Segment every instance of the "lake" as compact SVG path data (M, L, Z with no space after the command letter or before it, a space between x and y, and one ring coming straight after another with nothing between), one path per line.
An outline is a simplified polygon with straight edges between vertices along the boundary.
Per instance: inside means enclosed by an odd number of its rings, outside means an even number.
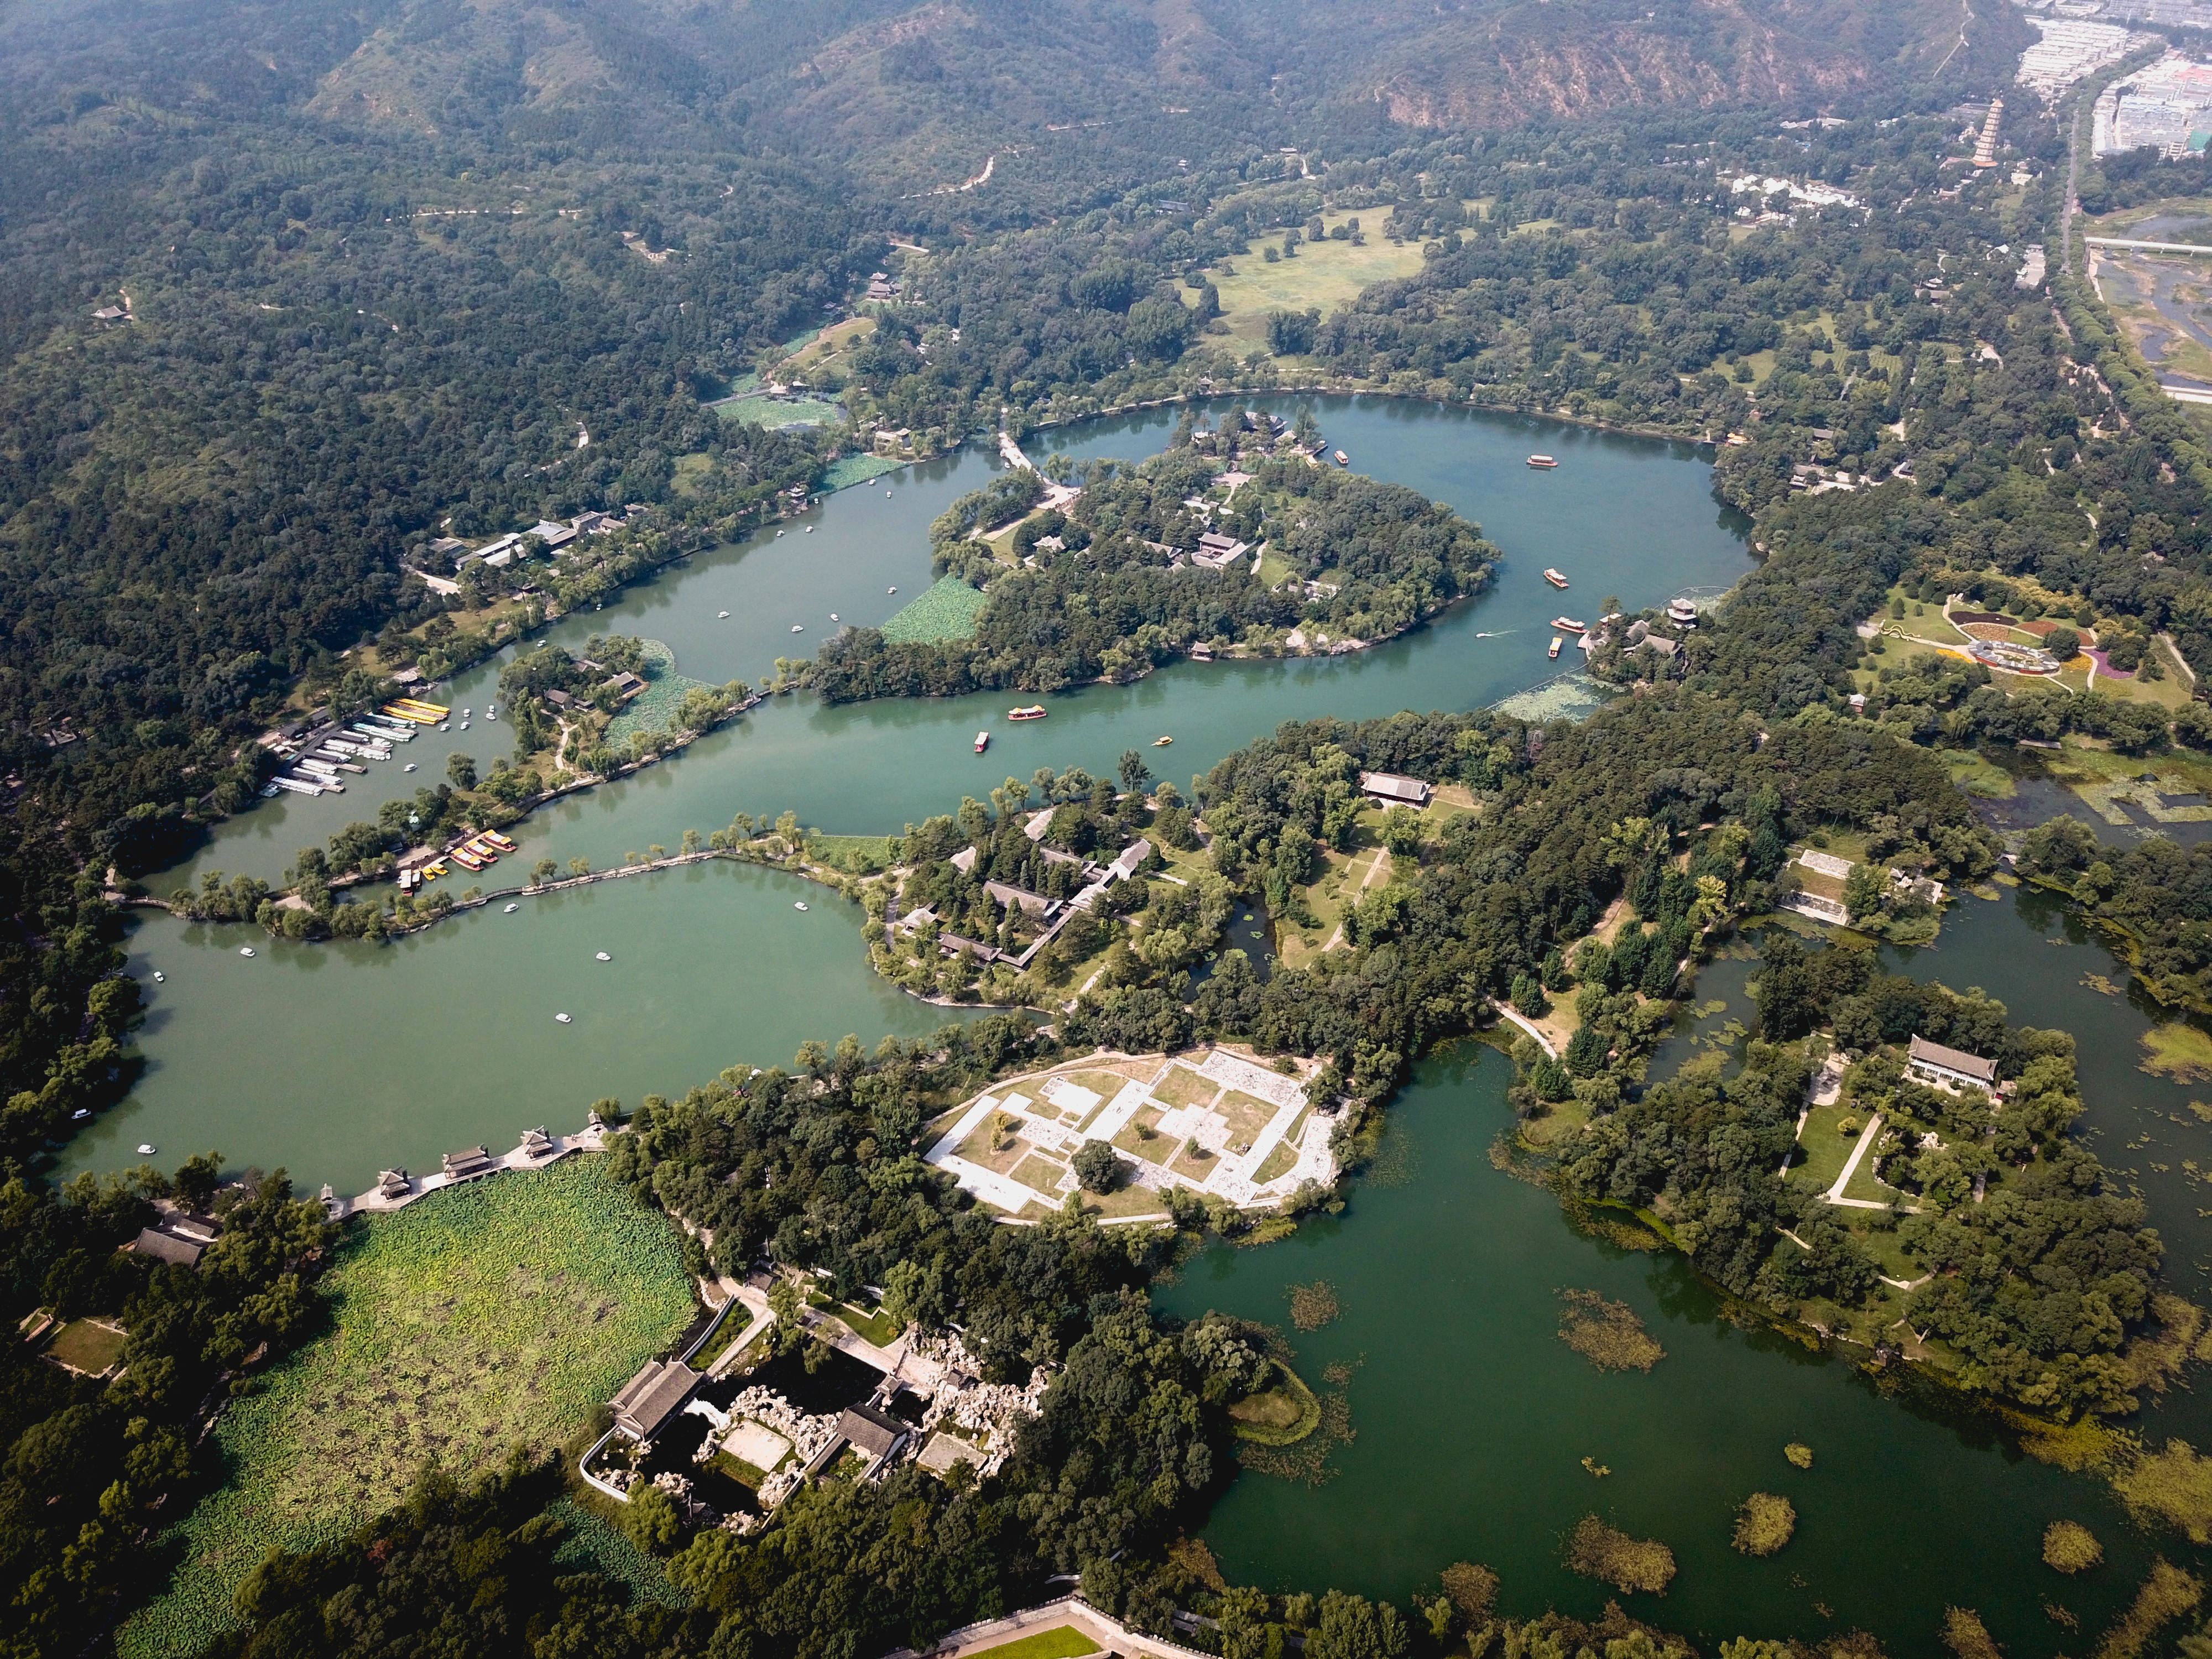
M874 975L866 963L860 905L799 877L724 860L521 900L514 914L489 906L383 945L341 941L312 945L272 939L254 926L192 924L157 915L139 923L130 942L131 969L148 992L151 1012L138 1041L149 1069L130 1098L86 1127L64 1154L64 1172L131 1167L141 1143L155 1145L161 1168L216 1148L235 1166L283 1167L309 1193L328 1181L343 1194L364 1191L387 1165L434 1172L441 1154L479 1142L502 1152L528 1127L580 1128L593 1100L614 1096L632 1109L647 1091L676 1096L733 1065L788 1065L800 1042L855 1032L872 1048L885 1036L921 1036L962 1015L911 998Z
M1109 775L1133 747L1178 785L1287 720L1483 707L1577 665L1578 652L1546 658L1555 614L1589 615L1609 592L1638 609L1686 591L1723 589L1751 568L1741 519L1711 497L1710 465L1689 447L1399 399L1257 398L1287 416L1310 404L1355 468L1453 505L1504 552L1493 591L1395 641L1354 656L1260 663L1176 663L1130 686L1094 685L1045 697L1049 720L1013 726L1003 720L1013 694L827 706L806 693L779 698L700 740L673 760L541 811L508 831L524 848L507 866L583 856L598 867L732 819L794 810L807 825L837 833L891 833L1042 765ZM778 655L811 657L834 623L877 624L929 584L929 521L1000 469L995 450L975 447L831 496L802 521L693 558L592 612L562 619L545 636L576 649L592 634L631 633L666 641L684 673L714 683L767 678ZM427 732L333 797L277 797L226 822L187 863L146 879L161 894L211 868L277 882L300 849L445 776L446 757L459 750L486 767L510 740L506 724L480 718L496 694L497 659L459 676L437 698L455 708L454 731ZM1164 447L1178 411L1159 410L1033 434L1029 453L1139 459ZM1561 460L1556 471L1529 470L1524 457L1539 446ZM1575 585L1564 595L1542 580L1545 566L1558 566ZM987 754L972 752L975 732L994 730ZM457 730L463 707L477 713L471 732Z

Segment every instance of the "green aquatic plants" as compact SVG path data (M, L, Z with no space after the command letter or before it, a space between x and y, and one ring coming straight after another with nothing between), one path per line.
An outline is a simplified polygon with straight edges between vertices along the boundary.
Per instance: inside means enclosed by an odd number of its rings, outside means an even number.
M1806 1443L1792 1442L1784 1447L1785 1459L1795 1467L1801 1469L1808 1469L1813 1467L1814 1457L1813 1449Z
M2101 1544L2088 1528L2074 1521L2056 1520L2046 1528L2042 1542L2042 1557L2045 1564L2056 1571L2072 1576L2099 1565L2105 1557Z
M459 1476L498 1463L513 1448L558 1444L691 1318L695 1304L673 1227L611 1181L604 1159L581 1158L544 1170L473 1183L358 1224L325 1280L331 1328L225 1415L218 1431L233 1476L173 1534L182 1562L167 1595L124 1630L118 1645L131 1656L173 1651L180 1633L220 1626L232 1589L271 1547L303 1548L336 1537L393 1503L421 1469L435 1462Z
M1341 1315L1341 1306L1334 1286L1328 1280L1316 1280L1310 1284L1292 1284L1288 1291L1293 1325L1301 1332L1313 1332L1332 1323Z
M1663 1346L1648 1334L1640 1318L1624 1303L1609 1300L1595 1290L1563 1290L1559 1338L1601 1371L1632 1370L1649 1372L1666 1355Z
M2138 1520L2160 1522L2183 1533L2193 1544L2212 1543L2212 1458L2205 1458L2185 1441L2170 1437L2160 1450L2142 1449L2126 1460L2112 1476L2112 1484L2124 1504Z
M1675 1559L1669 1547L1656 1540L1639 1540L1607 1523L1593 1514L1583 1516L1570 1536L1565 1553L1565 1563L1574 1572L1611 1584L1620 1590L1663 1594L1676 1571Z
M1774 1554L1789 1543L1794 1533L1796 1516L1794 1505L1786 1497L1755 1492L1739 1507L1733 1534L1732 1545L1741 1553L1758 1558Z

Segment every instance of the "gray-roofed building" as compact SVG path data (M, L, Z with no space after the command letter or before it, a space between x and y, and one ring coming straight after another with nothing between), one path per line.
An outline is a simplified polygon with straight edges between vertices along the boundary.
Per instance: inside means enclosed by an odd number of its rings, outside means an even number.
M1993 1091L1996 1086L1995 1061L1929 1041L1915 1034L1909 1045L1908 1070L1928 1081Z
M635 1441L646 1441L681 1409L704 1376L675 1359L649 1362L617 1394L611 1404L617 1428Z
M490 1175L496 1168L484 1146L479 1146L445 1154L442 1160L443 1173L456 1183Z
M986 963L997 960L1001 954L996 947L949 933L939 933L938 944L945 955L951 955L963 952L975 957Z
M1048 916L1058 907L1058 902L1031 891L994 881L985 881L985 893L1002 908L1019 907L1033 915Z
M1432 793L1431 786L1423 780L1399 775L1363 771L1358 777L1362 793L1384 803L1424 807L1428 804Z
M536 1128L526 1129L520 1137L520 1150L527 1157L534 1159L550 1157L556 1149L545 1129L542 1126Z
M1245 556L1249 550L1248 544L1241 540L1220 532L1208 532L1200 536L1198 547L1191 555L1192 562L1205 568L1220 569Z
M978 849L971 845L953 854L948 861L963 874L973 874L977 861Z
M1124 849L1107 868L1109 879L1127 879L1133 878L1142 865L1152 854L1153 848L1148 840L1139 839Z
M143 1230L133 1247L136 1253L155 1260L196 1270L208 1246L208 1241L180 1236L157 1227L149 1227Z
M872 1461L881 1461L895 1455L914 1432L910 1425L871 1403L864 1402L848 1408L838 1419L837 1432L859 1452Z
M387 1200L397 1200L409 1197L412 1189L409 1176L404 1170L385 1170L380 1172L378 1192L380 1197Z
M1050 828L1057 807L1048 807L1031 815L1023 829L1025 837L1033 843L1041 842Z

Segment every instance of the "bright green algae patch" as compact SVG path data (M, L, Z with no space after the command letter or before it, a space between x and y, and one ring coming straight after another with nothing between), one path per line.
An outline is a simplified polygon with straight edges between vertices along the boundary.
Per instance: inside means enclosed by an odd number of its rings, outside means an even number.
M976 619L985 602L985 595L957 576L946 575L885 621L881 630L886 640L894 642L924 642L968 638L974 635Z
M831 463L824 472L824 486L834 492L902 469L909 463L882 456L862 454L843 457Z
M644 675L648 689L629 702L609 723L608 738L616 743L626 742L634 733L664 732L671 728L685 696L693 690L713 689L706 683L676 672L674 651L663 641L646 638L639 642L646 662Z
M398 1502L420 1469L434 1460L462 1477L495 1464L518 1446L535 1452L560 1445L648 1358L666 1346L693 1317L694 1302L673 1228L607 1176L603 1159L586 1155L539 1172L505 1172L357 1225L324 1282L331 1327L226 1413L216 1433L230 1475L166 1540L179 1554L169 1592L118 1632L124 1659L144 1659L195 1649L228 1621L232 1589L275 1547L296 1549L339 1536Z

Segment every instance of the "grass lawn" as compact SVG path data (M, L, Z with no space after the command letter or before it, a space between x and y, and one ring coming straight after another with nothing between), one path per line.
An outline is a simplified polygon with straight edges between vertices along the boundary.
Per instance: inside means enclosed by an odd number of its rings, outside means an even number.
M1072 1626L1059 1626L986 1650L994 1659L1076 1659L1101 1651L1097 1644Z
M1211 1105L1221 1091L1221 1086L1180 1064L1171 1064L1162 1079L1152 1089L1152 1098L1175 1107Z
M1156 1133L1163 1115L1158 1109L1148 1107L1140 1109L1113 1139L1111 1144L1120 1150L1148 1162L1162 1162L1171 1146ZM1141 1132L1141 1128L1156 1131L1149 1139Z
M988 1115L957 1148L956 1155L1000 1175L1009 1174L1031 1150L1030 1144L1018 1134L1009 1136L1004 1147L996 1146L995 1114Z
M1232 1146L1249 1149L1273 1120L1278 1109L1272 1104L1231 1090L1224 1094L1213 1109L1230 1121Z
M1264 551L1258 568L1257 574L1262 585L1271 589L1291 579L1296 574L1291 566L1272 551Z
M1220 1167L1222 1161L1194 1141L1185 1145L1166 1165L1171 1171L1202 1186Z
M807 854L821 862L862 874L872 873L889 868L892 863L891 836L878 836L826 835L817 832L805 837Z
M647 1359L679 1335L696 1310L674 1228L608 1177L602 1160L585 1156L543 1171L483 1180L355 1226L324 1283L331 1326L224 1414L216 1435L231 1478L170 1534L181 1560L167 1593L118 1632L125 1659L185 1651L231 1625L230 1591L275 1547L298 1548L341 1535L398 1502L420 1468L434 1460L461 1479L501 1462L512 1449L561 1445Z
M1863 1128L1868 1118L1863 1111L1848 1110L1839 1103L1814 1108L1799 1138L1798 1156L1802 1161L1793 1164L1787 1177L1791 1183L1810 1192L1826 1192L1841 1171L1858 1142L1858 1137L1840 1134L1836 1125L1845 1116L1856 1116Z
M953 575L945 576L902 607L882 625L884 637L890 642L924 642L972 637L976 618L986 600L982 592Z
M1289 1173L1297 1162L1299 1148L1310 1113L1310 1109L1301 1111L1254 1175L1255 1182L1262 1185Z
M896 1339L902 1326L893 1322L878 1309L870 1312L864 1312L849 1304L825 1301L823 1304L827 1312L865 1340L880 1348L888 1348Z
M1011 1172L1011 1178L1036 1193L1049 1196L1054 1195L1058 1182L1068 1167L1038 1152L1033 1152L1018 1164Z
M1085 1214L1099 1219L1168 1214L1164 1200L1158 1192L1135 1186L1126 1186L1113 1193L1103 1196L1086 1192L1083 1194L1083 1206Z
M750 1311L742 1305L737 1305L726 1316L710 1343L691 1362L696 1369L705 1370L729 1349L742 1343L753 1322Z
M1880 1181L1874 1173L1879 1151L1871 1148L1857 1166L1843 1195L1849 1198L1885 1203L1895 1203L1904 1197L1898 1190Z
M1264 239L1252 239L1252 251L1231 261L1234 275L1208 274L1218 290L1223 313L1238 356L1266 348L1266 317L1270 311L1319 309L1325 317L1373 284L1416 273L1424 263L1418 243L1395 244L1379 234L1381 214L1371 209L1363 216L1333 214L1323 216L1328 229L1352 216L1362 216L1370 231L1365 246L1355 246L1349 241L1303 242L1293 257L1270 264L1261 250ZM1195 290L1183 292L1186 305L1196 304ZM1280 248L1281 233L1273 233L1273 245Z
M87 1318L67 1322L52 1339L46 1351L47 1356L79 1371L96 1376L104 1373L120 1358L126 1340L125 1333Z

